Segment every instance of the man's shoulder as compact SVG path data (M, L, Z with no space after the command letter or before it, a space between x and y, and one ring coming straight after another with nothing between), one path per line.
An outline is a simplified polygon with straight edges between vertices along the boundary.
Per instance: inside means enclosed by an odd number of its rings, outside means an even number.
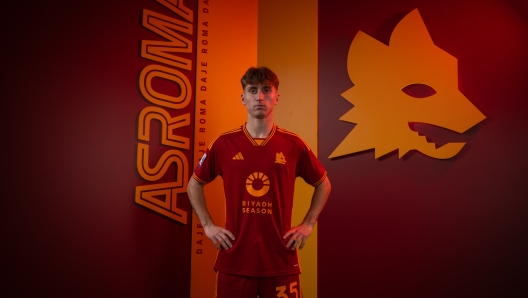
M239 134L243 132L241 126L238 127L230 130L229 130L223 133L222 133L213 139L209 146L209 149L211 149L215 143L221 143L227 139L238 136Z
M295 133L283 128L279 127L277 127L277 135L284 139L289 141L300 147L305 147L309 150L311 150L309 146L307 144L300 136Z

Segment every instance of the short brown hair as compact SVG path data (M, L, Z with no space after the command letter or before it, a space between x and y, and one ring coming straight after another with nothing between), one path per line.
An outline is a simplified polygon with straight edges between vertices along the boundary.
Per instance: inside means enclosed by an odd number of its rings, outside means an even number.
M244 89L248 85L264 84L268 84L274 87L278 90L279 82L277 75L267 67L250 67L246 72L241 79L242 88Z

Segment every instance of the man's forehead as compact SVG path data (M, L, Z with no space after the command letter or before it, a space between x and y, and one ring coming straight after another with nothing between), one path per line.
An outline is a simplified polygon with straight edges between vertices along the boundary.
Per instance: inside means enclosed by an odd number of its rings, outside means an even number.
M267 83L259 83L255 84L248 84L246 85L246 89L257 88L274 88L271 84Z

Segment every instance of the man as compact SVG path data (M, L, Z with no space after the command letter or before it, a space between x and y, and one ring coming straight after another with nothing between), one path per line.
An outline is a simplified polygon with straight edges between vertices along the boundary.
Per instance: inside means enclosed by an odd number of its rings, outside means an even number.
M296 135L275 125L273 121L273 110L279 99L277 91L279 83L277 76L268 67L248 68L241 80L243 91L241 98L247 110L247 122L240 127L220 135L208 147L188 185L189 198L208 238L212 240L219 251L215 266L217 273L217 298L230 297L302 297L299 279L300 270L296 248L302 249L328 198L331 187L325 170L307 145ZM203 187L219 175L223 177L226 200L226 228L219 227L213 221L206 207ZM293 203L294 183L298 175L315 188L310 207L302 223L291 229L291 219Z

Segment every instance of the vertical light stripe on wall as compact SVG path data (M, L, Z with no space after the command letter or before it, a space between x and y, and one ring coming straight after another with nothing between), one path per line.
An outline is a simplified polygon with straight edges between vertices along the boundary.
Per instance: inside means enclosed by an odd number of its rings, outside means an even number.
M267 66L277 73L280 81L279 89L280 99L275 111L275 120L276 124L300 135L317 155L317 4L317 0L291 0L287 1L275 0L260 0L258 4L258 66ZM302 268L301 281L305 298L312 298L317 296L317 224L307 244L299 253ZM313 188L298 178L296 185L293 218L293 226L301 223L310 205Z
M199 1L197 35L196 94L196 103L194 168L196 167L205 149L215 137L224 132L241 125L246 122L246 111L241 101L242 90L240 84L240 79L249 66L256 65L257 59L257 0L223 0L219 1ZM191 298L213 297L215 292L216 274L213 269L217 254L217 250L209 239L205 235L196 216L193 211L192 223L191 272ZM205 187L208 208L216 224L225 228L225 200L222 181L220 177Z

